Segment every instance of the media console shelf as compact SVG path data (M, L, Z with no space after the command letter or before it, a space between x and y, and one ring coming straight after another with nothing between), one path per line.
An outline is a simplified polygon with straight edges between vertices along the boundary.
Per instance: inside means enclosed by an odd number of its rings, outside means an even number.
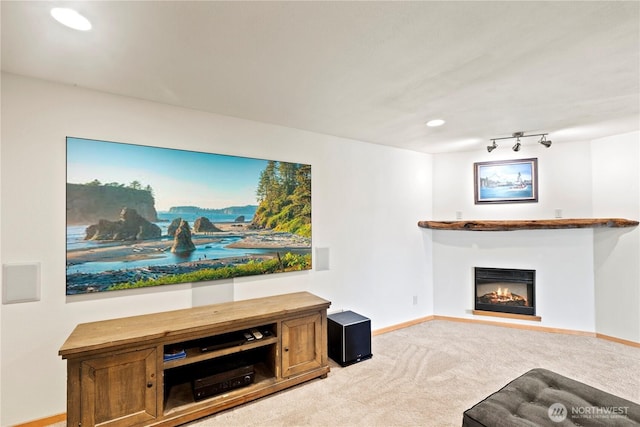
M318 377L325 378L329 371L327 355L327 312L330 302L307 292L301 292L270 297L80 324L74 330L59 350L59 355L67 361L67 426L110 426L177 425L233 407ZM203 397L194 392L196 381L211 372L235 372L234 366L251 366L251 374L240 374L240 383L231 383L228 389ZM243 340L244 333L255 329L263 335L260 339Z

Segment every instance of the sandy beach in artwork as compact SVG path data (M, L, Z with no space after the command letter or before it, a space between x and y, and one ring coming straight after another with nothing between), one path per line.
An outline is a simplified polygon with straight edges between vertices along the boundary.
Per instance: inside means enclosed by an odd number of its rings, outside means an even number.
M214 225L223 231L208 233L192 233L192 241L197 246L220 242L225 238L237 237L241 239L226 246L237 249L265 249L282 250L311 249L311 239L289 233L249 229L249 224L239 223L217 223ZM67 265L71 265L89 262L117 262L134 261L164 257L166 252L169 252L174 240L164 235L162 238L149 240L128 242L105 242L95 247L67 251ZM208 260L211 264L215 260Z

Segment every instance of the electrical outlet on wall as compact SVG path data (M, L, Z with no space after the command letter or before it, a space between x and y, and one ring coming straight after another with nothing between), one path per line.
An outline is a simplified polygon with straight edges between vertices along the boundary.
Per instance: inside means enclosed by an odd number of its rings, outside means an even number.
M419 296L415 295L413 297L413 305L417 305L418 303L418 297Z

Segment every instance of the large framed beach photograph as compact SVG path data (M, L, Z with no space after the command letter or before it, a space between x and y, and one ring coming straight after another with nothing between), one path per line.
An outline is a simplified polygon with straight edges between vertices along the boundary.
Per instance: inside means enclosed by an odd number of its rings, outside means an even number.
M537 162L537 158L529 158L529 159L494 161L474 163L474 182L475 204L496 203L511 203L538 202Z
M66 143L67 176L66 190L66 295L213 280L311 269L311 165L303 164L68 137Z

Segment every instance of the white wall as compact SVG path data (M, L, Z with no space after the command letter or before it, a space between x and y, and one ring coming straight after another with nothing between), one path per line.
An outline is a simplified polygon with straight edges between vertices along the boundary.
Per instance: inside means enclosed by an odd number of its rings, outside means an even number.
M457 211L461 211L463 219L533 219L554 218L556 209L562 209L564 218L591 217L591 155L588 143L583 142L569 143L555 143L549 149L537 143L536 138L525 138L520 152L512 152L510 142L504 142L490 154L485 150L468 152L439 154L434 157L434 190L433 208L434 220L455 220ZM499 160L523 159L526 158L538 158L538 187L539 199L537 203L495 204L474 205L474 163Z
M424 261L427 243L416 225L418 220L431 218L431 156L418 153L126 98L11 75L2 73L1 222L0 232L2 263L40 262L42 268L41 301L1 306L1 425L5 426L66 412L66 365L56 353L76 324L94 320L183 308L198 304L307 290L332 301L332 309L352 309L371 318L374 330L432 314L430 263ZM329 248L331 269L245 278L216 283L188 284L65 298L65 136L73 136L103 140L307 163L312 164L313 202L313 246Z
M612 232L605 230L595 230L595 275L597 306L597 331L602 334L640 342L640 230L633 228ZM596 217L622 217L636 219L640 219L640 133L636 132L593 141L591 147L593 154L593 212Z
M434 304L434 313L438 315L514 323L590 332L595 332L595 307L593 268L593 231L589 229L574 230L507 231L501 232L459 231L433 230ZM523 321L472 315L471 311L474 307L473 267L528 269L536 271L536 291L535 296L536 314L542 318L541 322Z

